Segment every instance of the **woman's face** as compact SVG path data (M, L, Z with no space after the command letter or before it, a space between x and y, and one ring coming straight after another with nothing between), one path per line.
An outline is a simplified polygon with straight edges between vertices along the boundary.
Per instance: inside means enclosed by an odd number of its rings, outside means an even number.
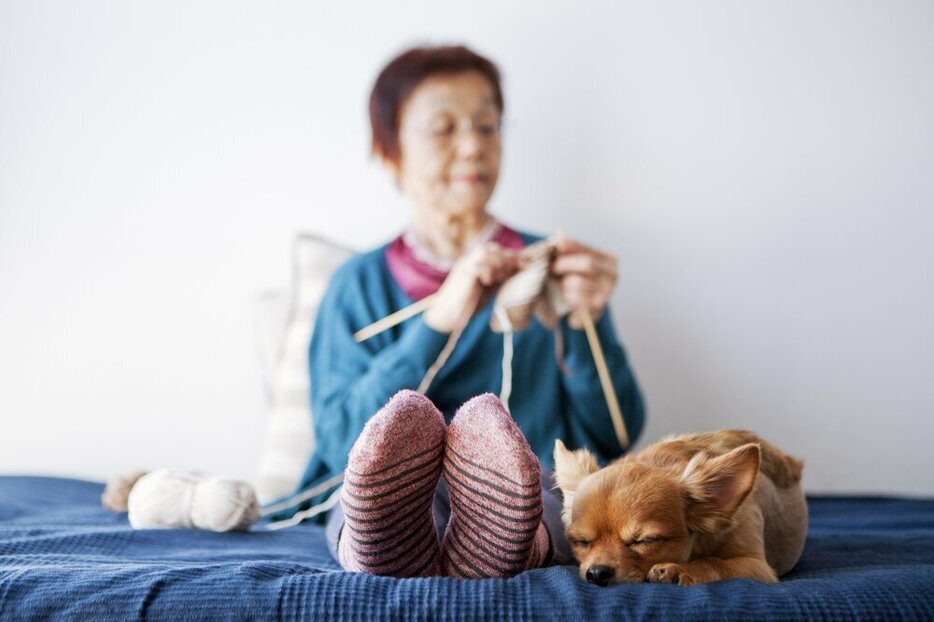
M494 190L498 177L501 156L500 111L495 102L491 85L483 75L475 71L445 76L433 76L423 81L412 93L402 107L399 128L401 157L399 165L391 165L402 190L414 203L417 211L428 210L436 214L454 217L481 214Z

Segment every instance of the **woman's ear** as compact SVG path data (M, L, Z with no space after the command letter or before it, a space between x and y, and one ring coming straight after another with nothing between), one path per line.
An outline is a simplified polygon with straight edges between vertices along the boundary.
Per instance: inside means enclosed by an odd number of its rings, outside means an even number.
M401 168L399 163L386 157L381 155L377 155L380 161L381 166L393 179L397 187L401 187L400 174L401 176Z

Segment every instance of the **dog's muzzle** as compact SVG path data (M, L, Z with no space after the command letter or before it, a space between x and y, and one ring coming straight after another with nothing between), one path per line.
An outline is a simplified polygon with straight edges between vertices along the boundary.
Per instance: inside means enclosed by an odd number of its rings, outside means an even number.
M588 568L586 572L586 578L588 582L600 586L605 586L609 584L614 575L614 570L612 567L604 565L595 565Z

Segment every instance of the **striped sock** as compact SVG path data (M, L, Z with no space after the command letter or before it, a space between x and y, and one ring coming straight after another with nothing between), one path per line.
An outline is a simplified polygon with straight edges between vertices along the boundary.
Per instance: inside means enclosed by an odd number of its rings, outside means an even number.
M451 514L442 545L442 571L445 576L464 578L511 577L524 570L547 564L551 556L550 538L542 520L541 466L521 431L494 395L484 394L470 400L459 409L448 429L444 462L444 475L450 495Z
M338 556L344 569L373 574L401 577L439 575L439 544L432 507L441 471L445 439L445 423L442 415L427 397L413 391L402 390L368 421L350 452L340 499L345 521L338 545Z

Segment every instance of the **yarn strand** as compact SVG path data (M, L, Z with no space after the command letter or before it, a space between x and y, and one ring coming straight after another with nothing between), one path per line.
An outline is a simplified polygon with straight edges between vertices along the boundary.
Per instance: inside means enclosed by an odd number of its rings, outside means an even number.
M445 345L433 364L429 368L417 389L418 392L424 395L427 391L435 377L451 355L461 335L465 329L478 306L482 296L478 296L474 302L469 306L465 310L459 318L454 330L451 333Z
M343 471L309 489L303 490L277 502L264 506L260 511L260 516L263 517L289 508L320 494L340 484L343 480Z
M315 516L329 510L335 506L340 498L341 487L339 487L324 501L303 511L298 512L289 518L277 521L271 522L265 525L265 530L274 531L290 527L298 524L304 520Z
M508 316L504 309L498 305L494 305L494 312L497 316L503 329L503 337L504 343L502 365L502 381L500 399L507 412L511 412L509 406L509 399L511 394L512 384L513 333L513 328Z

